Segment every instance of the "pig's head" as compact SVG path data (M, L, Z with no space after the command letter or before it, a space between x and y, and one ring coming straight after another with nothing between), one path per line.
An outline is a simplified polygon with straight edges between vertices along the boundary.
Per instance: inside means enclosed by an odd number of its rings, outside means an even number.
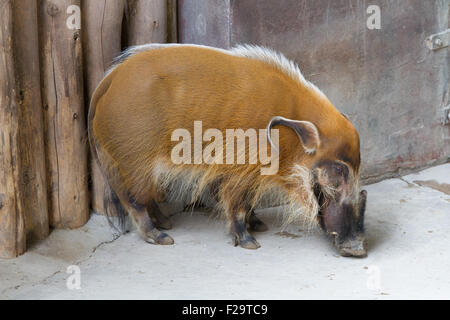
M317 218L322 228L332 239L339 253L343 256L365 257L367 253L367 246L364 234L364 216L367 194L365 190L360 191L359 182L360 156L359 137L357 131L346 117L340 114L335 114L335 118L328 124L322 122L319 128L310 121L300 121L277 117L272 118L268 126L268 130L276 125L286 126L294 130L300 140L304 150L300 158L300 165L308 168L311 178L308 185L318 204Z
M319 211L318 218L321 226L332 238L337 249L342 256L348 256L363 257L367 255L366 240L364 234L364 215L366 203L367 192L364 190L360 191L357 183L352 175L348 165L341 161L321 161L313 171L315 184L314 191L316 197L319 204Z

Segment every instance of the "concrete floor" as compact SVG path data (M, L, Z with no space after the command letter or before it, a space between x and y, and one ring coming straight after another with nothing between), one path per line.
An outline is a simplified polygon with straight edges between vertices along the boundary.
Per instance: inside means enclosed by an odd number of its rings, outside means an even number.
M369 196L366 214L366 226L369 245L369 257L361 259L339 257L323 233L299 231L299 227L292 226L282 234L274 216L266 212L260 216L270 225L270 231L256 235L263 248L251 251L232 246L231 239L224 231L224 223L202 214L180 214L174 217L174 228L169 232L177 243L172 246L158 246L144 243L134 231L114 239L104 216L93 215L87 225L77 230L54 230L46 240L34 245L24 256L11 260L0 260L0 298L5 299L254 299L426 299L450 299L450 163L398 179L390 179L366 187ZM80 289L68 289L67 282L72 279L66 268L72 265L78 266L80 271Z

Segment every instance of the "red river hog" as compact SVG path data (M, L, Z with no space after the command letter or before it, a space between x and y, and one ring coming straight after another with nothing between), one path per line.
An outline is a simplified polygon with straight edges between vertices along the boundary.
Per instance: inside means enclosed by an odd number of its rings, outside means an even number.
M284 205L284 222L289 223L301 220L318 225L329 235L341 255L363 257L367 252L363 226L366 197L366 192L359 187L360 159L360 145L358 133L348 118L339 112L319 89L303 77L297 65L281 54L266 48L246 45L227 50L197 45L179 44L152 44L128 48L116 61L95 90L90 105L88 121L89 138L92 151L108 183L105 203L107 210L130 215L143 239L155 244L171 244L175 241L166 233L159 230L165 226L157 203L178 200L195 203L207 196L214 198L216 210L225 216L236 245L253 250L260 246L251 232L265 229L264 223L255 216L253 209L263 200Z

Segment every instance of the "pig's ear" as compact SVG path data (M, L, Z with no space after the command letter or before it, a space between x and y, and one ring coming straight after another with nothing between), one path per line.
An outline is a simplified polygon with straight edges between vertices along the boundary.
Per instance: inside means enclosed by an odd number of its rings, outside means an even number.
M286 126L293 129L297 134L301 141L306 153L309 154L313 154L320 145L320 141L319 134L318 130L314 124L308 121L303 121L288 119L280 116L272 117L267 126L267 132L270 143L273 145L270 135L270 131L274 126L281 125Z

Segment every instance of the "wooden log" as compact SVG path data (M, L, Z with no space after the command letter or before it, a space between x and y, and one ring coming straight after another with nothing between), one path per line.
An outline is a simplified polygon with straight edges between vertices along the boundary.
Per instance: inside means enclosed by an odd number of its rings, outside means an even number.
M78 19L77 14L80 10L80 0L63 0L57 1L39 0L39 22L42 98L44 109L44 125L46 150L47 176L49 197L50 225L54 227L73 228L81 226L88 220L89 212L88 177L87 168L87 144L83 90L82 63L82 48L80 30L72 28Z
M119 55L121 50L121 35L122 21L124 13L124 0L113 1L104 0L100 1L84 1L82 6L83 22L83 51L85 72L84 73L85 78L86 100L88 103L96 87L103 77L106 70L111 66L113 58ZM95 160L90 160L91 187L91 206L94 212L103 213L103 200L105 185L103 176Z
M0 257L7 258L15 257L21 254L25 251L26 242L25 231L25 223L21 198L20 167L20 160L18 146L18 104L16 100L15 81L12 38L13 33L12 10L12 5L10 0L0 0L0 45L2 49L0 52Z
M128 35L127 34L128 45L138 45L148 43L166 43L168 39L167 10L167 0L128 0L126 8L127 29Z
M177 0L167 0L167 31L168 35L167 42L172 43L176 43L178 42L177 23Z
M19 114L19 141L23 205L27 235L27 241L31 239L44 239L49 233L46 178L45 163L43 120L40 87L39 54L37 12L37 3L33 0L22 0L13 2L13 25L14 35L13 39L15 64L16 90L18 94Z

